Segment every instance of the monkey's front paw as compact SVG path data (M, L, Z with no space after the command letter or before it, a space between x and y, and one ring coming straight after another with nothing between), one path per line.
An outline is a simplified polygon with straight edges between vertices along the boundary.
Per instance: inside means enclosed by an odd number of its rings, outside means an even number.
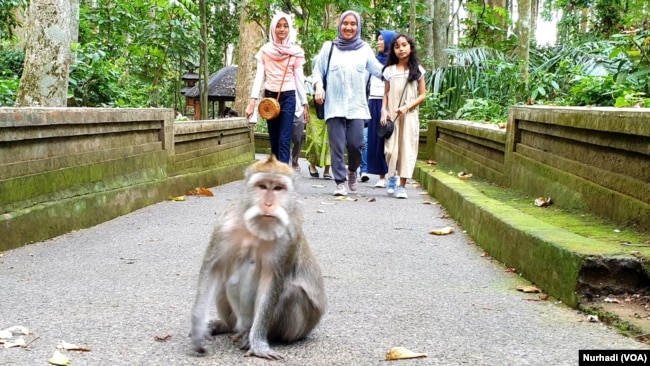
M244 355L247 357L255 356L257 357L264 358L270 360L284 360L283 356L276 352L271 349L267 346L260 349L254 348L256 349L252 348Z
M242 350L246 350L250 348L249 334L250 330L243 330L231 336L231 338L236 345Z

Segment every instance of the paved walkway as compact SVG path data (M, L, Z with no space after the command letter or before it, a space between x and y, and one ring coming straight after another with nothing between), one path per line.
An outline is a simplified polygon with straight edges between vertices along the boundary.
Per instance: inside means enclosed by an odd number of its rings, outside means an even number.
M578 365L578 349L625 349L648 348L601 324L588 322L586 316L553 301L535 301L539 295L519 292L514 288L527 282L485 256L438 205L422 204L430 198L418 194L420 189L409 184L407 201L388 197L383 189L373 189L374 175L369 183L361 183L356 201L336 201L332 195L334 181L309 178L305 161L297 183L304 209L304 230L323 269L329 305L326 315L308 339L291 345L275 346L285 357L285 365L383 365L385 352L397 345L428 354L428 358L400 361L396 365ZM91 348L90 352L65 351L72 365L268 365L269 361L244 357L225 335L207 343L209 354L198 358L189 348L190 314L200 262L218 212L241 191L241 181L213 188L214 197L190 196L186 202L163 202L96 226L0 254L0 330L15 325L27 326L34 334L25 337L28 348L0 348L0 365L44 365L61 341ZM447 236L430 236L429 231L446 226L456 226L456 232ZM168 338L162 343L155 337Z

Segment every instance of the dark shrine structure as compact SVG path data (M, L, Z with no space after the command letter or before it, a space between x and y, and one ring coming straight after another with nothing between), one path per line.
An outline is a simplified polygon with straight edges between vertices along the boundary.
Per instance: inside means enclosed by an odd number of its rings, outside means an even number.
M209 116L201 116L200 93L198 82L200 76L192 71L185 74L180 78L187 84L180 92L186 97L186 105L185 116L193 120L210 119L236 116L236 113L226 106L226 102L235 100L236 89L237 65L231 65L223 68L209 76L208 87L208 102L210 105L208 109Z

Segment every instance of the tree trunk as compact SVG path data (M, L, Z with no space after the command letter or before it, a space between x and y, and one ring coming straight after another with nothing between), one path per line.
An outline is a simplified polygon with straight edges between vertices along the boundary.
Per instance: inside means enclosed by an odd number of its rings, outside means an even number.
M435 0L426 0L427 17L431 19L426 22L424 32L424 40L423 44L424 52L420 55L424 56L422 61L424 62L425 66L429 69L433 67L435 51L434 50L435 45L434 40L434 32L433 25L435 21Z
M450 0L435 0L435 6L433 12L434 16L433 19L433 56L435 67L444 67L448 65L448 57L444 50L448 47L449 37L448 39L449 24Z
M208 64L208 52L207 45L208 41L207 32L207 15L206 0L199 0L200 8L200 24L201 22L200 31L201 36L200 49L200 71L199 73L200 77L199 82L201 119L204 120L209 119L208 110L208 93L209 77Z
M254 57L262 43L262 34L258 25L253 22L249 22L249 16L245 9L247 2L243 2L238 5L241 10L239 33L239 46L238 53L239 57L238 66L236 88L236 99L234 105L234 109L241 116L245 116L245 110L249 102L253 81L255 74L256 60Z
M47 107L65 107L67 99L69 65L70 61L70 26L71 8L69 0L32 0L30 4L27 17L28 23L28 36L26 44L24 67L16 97L16 107L36 106Z
M410 18L409 22L408 33L411 38L415 40L416 39L417 29L417 8L416 10L417 1L415 0L410 0Z
M517 30L518 40L517 55L520 66L521 82L525 84L528 80L529 52L530 44L530 27L531 23L530 19L531 5L531 0L518 0L518 11Z
M507 18L502 16L498 16L498 23L499 29L492 32L494 37L493 42L504 42L507 36L508 28ZM494 9L498 8L502 8L502 9L507 11L507 0L487 0L486 4Z

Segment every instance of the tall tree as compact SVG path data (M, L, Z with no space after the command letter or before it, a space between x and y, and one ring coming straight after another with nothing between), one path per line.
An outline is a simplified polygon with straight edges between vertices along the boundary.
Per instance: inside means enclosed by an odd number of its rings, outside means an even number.
M16 106L21 107L33 106L52 107L65 107L67 103L68 77L68 72L71 59L70 50L70 29L71 7L69 0L32 0L29 5L27 18L28 28L23 71L16 97Z
M443 67L447 66L449 61L445 50L448 46L449 38L449 27L450 21L449 17L450 9L450 0L435 0L435 6L433 12L434 16L432 25L433 31L433 56L435 67Z
M200 73L199 71L200 78L199 83L200 99L201 119L205 120L208 119L208 94L209 76L208 53L207 19L207 13L206 0L199 0L200 24L201 22L200 31L201 36L200 49Z
M249 20L249 10L247 6L248 1L243 1L239 4L241 11L240 10L239 45L239 57L236 88L236 99L234 104L234 108L242 117L249 102L254 75L256 62L254 56L262 42L262 34L258 24Z
M528 71L530 50L531 18L531 0L518 0L518 17L516 29L518 38L517 55L520 67L521 81L525 83L528 79Z
M426 12L425 17L426 21L423 32L423 46L424 52L420 55L424 58L424 62L429 68L433 65L435 52L434 49L435 45L434 38L434 30L435 8L435 0L427 0L425 4Z

